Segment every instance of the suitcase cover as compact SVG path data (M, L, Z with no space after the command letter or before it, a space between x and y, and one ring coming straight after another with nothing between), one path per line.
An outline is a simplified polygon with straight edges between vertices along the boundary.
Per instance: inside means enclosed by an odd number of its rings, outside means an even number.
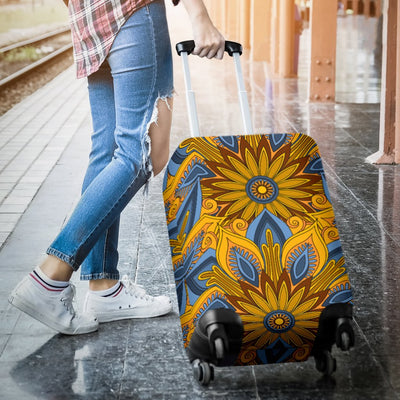
M199 318L209 309L226 308L234 310L241 318L244 328L241 348L234 365L247 365L306 360L311 354L318 330L320 316L324 309L338 303L351 304L352 294L318 147L311 137L298 133L257 135L197 137L184 140L171 157L164 179L163 193L184 344L187 348Z

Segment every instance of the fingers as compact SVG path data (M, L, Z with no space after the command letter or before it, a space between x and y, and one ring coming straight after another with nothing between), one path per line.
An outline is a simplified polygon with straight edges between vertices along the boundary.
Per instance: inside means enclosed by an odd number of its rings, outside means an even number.
M204 44L200 42L195 42L195 48L193 52L192 53L193 55L197 55L200 57L206 57L209 59L215 58L220 59L222 59L224 54L225 42L224 40L220 40L211 44Z
M215 57L216 58L220 60L222 60L222 59L224 55L225 47L225 42L224 45L222 48L219 48Z

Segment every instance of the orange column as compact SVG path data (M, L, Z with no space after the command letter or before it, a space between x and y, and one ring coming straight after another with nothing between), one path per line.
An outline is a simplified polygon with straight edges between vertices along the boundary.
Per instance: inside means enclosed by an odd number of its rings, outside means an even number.
M240 20L239 35L239 39L244 48L250 48L250 25L251 19L250 21L251 15L251 0L239 0L239 16Z
M335 73L336 51L337 10L338 0L312 0L311 5L310 19L311 41L311 60L309 82L309 101L327 101L331 102L335 100Z
M251 56L252 60L257 61L266 61L267 59L268 34L269 32L267 24L268 9L269 1L267 0L251 0L251 15L250 38Z
M360 16L361 15L365 13L366 1L364 0L358 0L357 5L357 12Z
M376 17L380 17L380 16L382 12L382 0L375 0Z
M296 76L295 70L294 55L295 23L295 5L294 0L279 0L279 5L280 9L279 14L279 69L278 69L280 77L292 77Z
M372 0L364 0L364 14L367 18L371 16L370 13L371 7L371 3L374 1Z
M272 37L272 14L273 0L266 0L267 5L266 14L266 22L265 33L267 37L266 40L266 60L267 62L271 62L271 57Z
M237 28L238 27L237 10L238 0L225 0L225 16L226 20L225 29L226 38L230 40L237 41L238 41Z
M279 0L272 0L271 21L271 60L272 70L274 74L279 74L279 55L280 39L279 32L280 34L279 23L280 9L279 4Z
M240 37L241 31L240 27L241 23L241 13L240 15L241 7L241 2L244 0L236 0L235 9L235 40L240 42Z
M380 131L379 151L366 159L370 162L378 164L391 164L400 162L400 158L399 154L400 150L400 83L400 54L400 24L398 24L398 20L400 13L397 0L388 0L384 3L383 16L383 44L382 67L381 98Z
M351 9L356 15L357 11L357 6L358 0L345 0L345 8L346 10Z
M396 98L395 102L396 106L395 125L395 139L394 160L396 164L400 164L400 21L400 5L397 4L397 41L396 45L397 49L397 65L396 69L397 73L396 80Z

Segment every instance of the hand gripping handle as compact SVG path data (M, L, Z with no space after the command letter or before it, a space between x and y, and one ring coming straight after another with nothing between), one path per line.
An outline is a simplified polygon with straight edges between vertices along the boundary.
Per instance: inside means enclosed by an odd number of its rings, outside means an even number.
M180 56L182 52L186 52L188 55L192 53L195 47L195 43L194 40L189 40L187 41L183 41L176 44L176 50L179 56ZM227 52L231 57L235 53L242 55L243 50L241 44L236 42L229 41L225 41L225 52Z
M194 91L192 89L189 67L188 56L195 49L195 44L193 40L178 42L176 48L178 55L182 56L186 94L189 118L190 129L192 137L200 136L199 124L198 120L196 104ZM240 56L243 50L241 44L230 41L225 41L225 51L234 58L238 88L239 99L245 134L252 134L253 131L250 112L247 95L244 84L243 75L240 60Z

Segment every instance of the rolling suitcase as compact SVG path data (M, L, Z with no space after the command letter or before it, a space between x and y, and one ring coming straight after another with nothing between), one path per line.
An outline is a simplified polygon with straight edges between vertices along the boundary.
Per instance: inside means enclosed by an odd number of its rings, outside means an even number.
M214 366L248 365L303 361L314 355L317 369L327 376L336 370L336 362L331 353L333 344L346 351L355 344L352 325L352 294L318 147L311 137L298 133L274 134L253 134L248 104L240 65L241 45L233 42L227 42L226 51L234 57L245 135L200 137L194 95L191 88L188 57L194 46L193 41L177 43L176 47L183 60L191 131L192 136L181 143L171 157L164 177L163 194L184 344L191 362L196 379L205 386L214 378Z

